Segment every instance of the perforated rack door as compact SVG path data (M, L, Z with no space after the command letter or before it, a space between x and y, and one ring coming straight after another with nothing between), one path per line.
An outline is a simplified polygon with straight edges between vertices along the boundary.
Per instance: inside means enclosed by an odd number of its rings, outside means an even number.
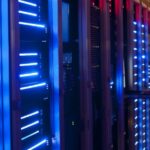
M20 82L21 104L21 135L22 149L26 149L30 150L38 148L43 149L48 149L49 145L50 127L49 122L50 124L49 105L49 95L48 72L49 67L48 58L49 54L48 49L48 34L47 36L48 30L47 26L48 12L48 1L36 0L37 1L31 0L26 1L24 0L18 0L19 6L18 15L19 13L19 23L20 39L19 62L19 76Z

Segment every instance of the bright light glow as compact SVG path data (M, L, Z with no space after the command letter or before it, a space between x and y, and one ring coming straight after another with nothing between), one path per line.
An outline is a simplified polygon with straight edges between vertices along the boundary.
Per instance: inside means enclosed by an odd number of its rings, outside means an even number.
M134 75L135 76L137 76L136 72Z
M35 7L37 7L37 4L29 2L22 0L18 0L18 2L28 5Z
M139 99L135 99L134 102L137 102L138 100Z
M32 16L36 17L37 15L38 14L34 13L23 11L19 10L18 13L26 15Z
M18 65L21 67L32 66L37 66L39 64L36 62L32 63L27 63Z
M142 55L142 57L144 60L146 56L144 55Z
M22 140L22 141L27 139L39 133L39 129L38 131L32 133L20 139Z
M138 142L136 140L135 145L138 145Z
M18 75L22 78L25 77L36 76L40 74L37 72L33 72L35 73L22 74Z
M134 48L135 52L137 49L138 48Z
M134 59L137 59L137 56L134 56Z
M39 24L30 23L26 22L19 22L20 25L31 26L32 27L45 28L45 25Z
M137 39L132 40L135 42L137 42Z
M37 53L20 53L19 56L37 56L39 54Z
M22 87L21 86L20 90L24 90L28 89L35 88L43 86L47 85L46 84L44 81L43 83L41 83L33 85Z
M139 126L137 124L133 127L137 128Z
M36 111L34 112L33 112L27 115L21 117L21 120L34 116L40 113L38 112L40 111Z
M28 149L26 150L33 150L42 145L46 143L47 143L47 139L45 139L35 145Z
M134 21L133 24L136 25L137 25L137 22Z
M143 43L146 41L142 40L142 44Z
M34 126L40 123L38 122L40 121L36 121L32 123L25 126L21 127L21 130L25 130L26 129Z
M136 68L139 66L135 65L133 66Z
M137 85L137 82L134 82L134 85Z
M133 33L137 33L136 29L135 31L134 29Z
M145 81L145 78L143 78L142 81Z
M144 27L143 23L142 25L141 25L143 29Z

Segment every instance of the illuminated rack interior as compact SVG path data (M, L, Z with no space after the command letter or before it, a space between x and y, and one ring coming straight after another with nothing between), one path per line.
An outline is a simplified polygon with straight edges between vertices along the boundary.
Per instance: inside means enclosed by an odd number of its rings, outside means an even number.
M22 116L20 117L21 121L21 140L23 149L32 150L41 148L45 148L49 145L48 140L48 136L46 132L47 128L47 125L45 125L45 111L43 108L45 104L43 103L49 104L46 102L42 102L48 100L48 95L47 91L48 87L47 80L47 75L44 67L45 63L43 59L43 51L47 50L46 46L42 43L47 43L46 38L46 25L44 21L44 24L41 17L43 13L41 15L42 8L40 0L33 1L29 0L28 1L22 0L18 0L19 6L18 15L19 13L20 36L20 50L19 57L20 61L19 68L20 88L22 104L21 105L21 112Z
M150 129L149 114L150 116L149 111L150 113L149 109L150 105L149 99L134 99L134 139L135 139L134 141L135 149L143 150L147 150L149 149L150 135L149 133Z
M133 22L134 28L133 32L134 36L133 43L134 41L133 56L133 83L136 88L141 90L146 88L147 87L148 79L148 50L147 45L148 45L147 41L148 37L148 29L147 25L142 24L135 21Z

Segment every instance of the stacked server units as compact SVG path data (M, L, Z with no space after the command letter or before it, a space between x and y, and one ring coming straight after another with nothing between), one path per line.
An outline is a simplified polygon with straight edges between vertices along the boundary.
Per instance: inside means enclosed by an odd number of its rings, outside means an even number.
M20 84L21 106L21 133L22 149L27 149L31 150L39 147L43 147L43 149L48 149L49 143L50 123L49 119L49 95L48 91L49 87L48 76L49 76L48 71L48 60L47 56L49 56L48 49L47 23L46 20L48 8L47 7L48 4L39 0L35 2L30 2L19 0L19 12L18 10L19 16L20 47L19 56L19 74Z
M39 0L35 1L31 0L29 1L20 0L10 3L10 20L11 18L10 25L11 53L10 57L12 62L11 63L11 96L12 104L16 104L12 106L12 125L13 129L12 131L13 137L12 141L13 145L13 149L26 149L30 150L37 149L50 149L52 137L50 127L50 97L49 64L49 38L48 34L49 30L48 17L48 1L43 1Z
M132 2L126 1L126 9L125 16L124 16L127 20L127 28L123 31L127 32L125 34L125 47L126 61L125 59L126 65L126 79L127 81L125 87L126 85L126 93L127 99L125 99L127 105L126 118L127 123L126 127L127 135L127 148L129 149L142 150L140 149L149 150L150 148L150 128L149 130L150 124L149 116L150 114L150 100L148 94L149 81L148 72L149 59L148 48L149 43L148 36L149 29L148 20L148 8L141 4L136 2Z

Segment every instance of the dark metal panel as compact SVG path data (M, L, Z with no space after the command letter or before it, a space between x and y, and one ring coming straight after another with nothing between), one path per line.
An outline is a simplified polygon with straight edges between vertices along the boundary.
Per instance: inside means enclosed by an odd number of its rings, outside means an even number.
M81 103L81 149L88 150L92 150L93 148L93 134L92 115L92 105L91 88L91 84L90 63L90 20L90 0L81 0L83 1L79 1L79 36L80 54L79 52L80 58L80 75L81 87L80 85L81 100L80 105Z
M110 33L109 23L109 19L108 8L107 4L105 0L99 0L100 14L100 20L101 30L102 32L100 36L101 38L101 51L100 56L101 60L101 64L104 64L102 65L101 66L101 82L102 104L102 142L101 140L103 150L110 150L112 145L112 104L110 91L110 87L109 82L111 78L110 73L110 37L109 33Z
M11 93L11 106L12 114L11 112L12 118L12 149L15 150L21 150L20 130L20 103L19 82L18 84L19 79L18 77L19 71L19 67L18 69L19 63L18 57L19 55L19 28L18 21L19 23L18 12L18 1L16 0L11 0L10 3L10 62L11 60L10 67L10 74L11 81L10 85Z

